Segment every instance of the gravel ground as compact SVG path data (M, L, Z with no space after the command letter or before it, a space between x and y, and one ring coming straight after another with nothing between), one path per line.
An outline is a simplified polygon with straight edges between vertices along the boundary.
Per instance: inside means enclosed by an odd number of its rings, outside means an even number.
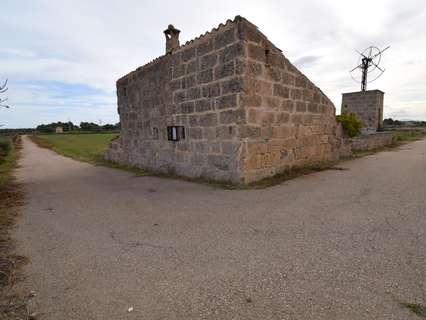
M24 184L27 197L14 235L18 240L18 251L32 260L24 269L27 279L22 286L37 293L30 306L40 319L298 319L419 319L401 306L398 301L426 303L426 140L411 143L391 152L384 152L340 164L349 170L331 170L300 177L277 186L262 190L227 191L187 182L151 177L137 177L130 173L75 161L37 147L25 137L23 153L17 173L18 181Z

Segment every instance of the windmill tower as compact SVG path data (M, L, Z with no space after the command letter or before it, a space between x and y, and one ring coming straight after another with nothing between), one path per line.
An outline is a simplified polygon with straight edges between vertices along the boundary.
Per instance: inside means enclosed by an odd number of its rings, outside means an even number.
M386 71L379 66L382 58L382 53L390 47L389 46L382 50L374 46L370 46L362 52L356 51L360 56L357 66L350 71L350 74L353 79L361 84L361 91L347 93L343 93L342 100L341 113L354 113L360 118L363 123L362 133L366 134L376 132L382 128L383 116L383 110L384 92L377 90L367 90L367 84L376 80Z

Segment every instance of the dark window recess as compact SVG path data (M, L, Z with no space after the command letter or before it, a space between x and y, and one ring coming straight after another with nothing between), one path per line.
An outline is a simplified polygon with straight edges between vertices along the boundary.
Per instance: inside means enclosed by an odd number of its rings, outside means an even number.
M265 61L266 65L270 65L270 51L267 47L265 50Z
M125 98L127 95L127 88L125 87L124 86L122 90L122 94Z
M185 130L184 126L169 126L167 127L168 139L170 141L178 141L184 139L185 139Z
M157 127L153 127L152 129L152 133L153 139L158 139L159 137L159 131Z

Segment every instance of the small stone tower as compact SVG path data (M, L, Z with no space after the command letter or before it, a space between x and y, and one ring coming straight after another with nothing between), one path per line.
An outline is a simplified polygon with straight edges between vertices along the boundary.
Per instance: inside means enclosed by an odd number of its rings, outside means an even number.
M166 30L164 32L166 39L166 54L170 53L179 46L179 38L180 30L176 29L173 25L170 24Z
M341 113L354 113L363 123L362 133L364 134L373 133L381 130L383 119L383 110L384 92L377 90L366 90L368 91L363 91L347 93L343 93L342 100Z

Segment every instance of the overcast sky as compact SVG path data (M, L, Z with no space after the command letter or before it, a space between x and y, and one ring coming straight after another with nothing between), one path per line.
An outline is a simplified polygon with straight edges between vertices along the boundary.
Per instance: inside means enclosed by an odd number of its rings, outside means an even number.
M165 41L162 31L171 23L181 31L181 43L193 38L237 15L242 15L254 24L333 101L338 112L341 104L341 92L358 91L360 86L352 80L348 71L357 65L358 59L355 49L362 50L371 45L381 48L393 46L383 54L381 66L387 70L382 77L369 85L369 89L385 90L385 116L401 119L426 119L426 0L420 0L339 0L255 1L221 0L211 1L77 0L2 0L0 4L1 14L0 79L9 79L8 99L12 109L0 109L0 123L8 127L32 127L42 123L71 120L76 123L87 121L114 123L118 121L116 110L115 82L118 78L164 53Z

